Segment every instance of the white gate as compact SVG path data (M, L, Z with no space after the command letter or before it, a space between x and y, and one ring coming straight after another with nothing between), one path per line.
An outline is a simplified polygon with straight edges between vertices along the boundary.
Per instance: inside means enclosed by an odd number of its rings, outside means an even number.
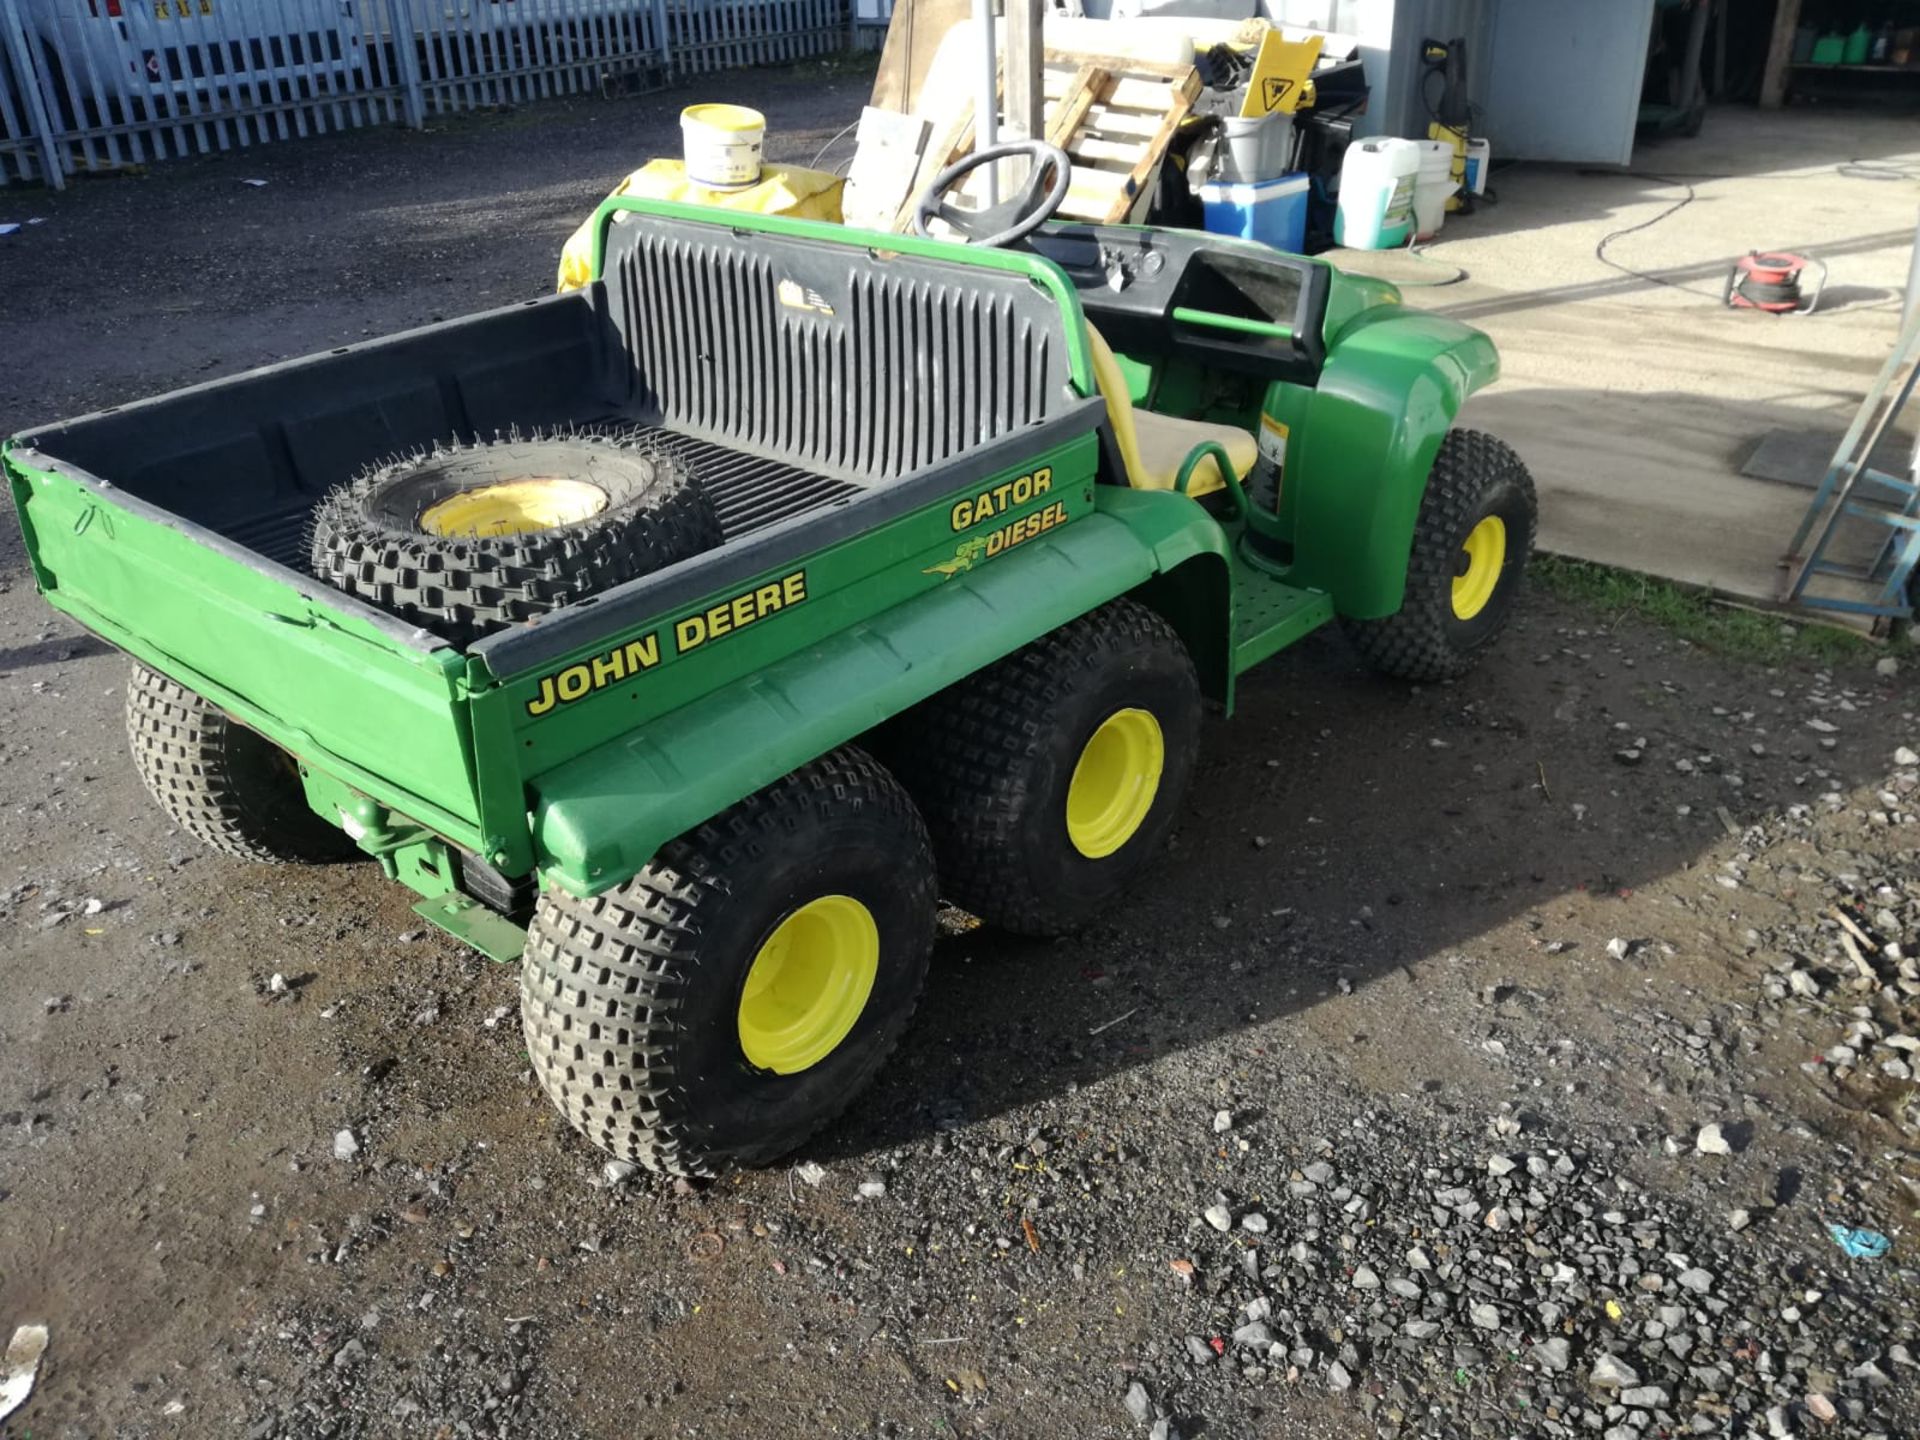
M39 177L59 187L69 174L374 124L421 125L429 113L514 104L556 95L657 89L673 74L795 59L842 49L849 41L850 0L0 0L0 181Z

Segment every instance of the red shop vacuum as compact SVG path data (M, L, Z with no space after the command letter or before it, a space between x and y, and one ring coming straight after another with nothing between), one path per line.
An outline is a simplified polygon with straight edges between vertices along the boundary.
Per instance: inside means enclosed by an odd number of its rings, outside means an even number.
M1827 277L1827 266L1817 258L1786 252L1762 252L1754 251L1735 261L1727 280L1724 301L1733 309L1754 309L1776 314L1808 314L1815 310ZM1802 278L1810 268L1818 271L1810 295L1802 290Z

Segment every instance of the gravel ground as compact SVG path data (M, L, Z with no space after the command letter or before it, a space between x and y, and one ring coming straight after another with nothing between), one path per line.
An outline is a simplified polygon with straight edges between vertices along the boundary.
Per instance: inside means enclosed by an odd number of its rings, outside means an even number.
M53 1339L15 1436L1414 1436L1913 1435L1915 1063L1920 1024L1920 728L1910 670L1765 668L1703 654L1629 616L1605 625L1542 595L1471 682L1416 690L1371 679L1333 636L1312 640L1248 677L1237 719L1212 721L1184 822L1138 897L1088 934L1042 945L976 931L943 938L920 1017L874 1090L788 1167L700 1185L612 1175L533 1087L516 1024L514 975L427 931L373 869L256 870L199 852L149 805L123 754L124 662L39 603L10 524L0 545L0 921L0 1330L44 1320ZM50 222L0 243L0 430L545 290L563 236L616 174L672 146L677 97L551 107L447 127L264 149L31 200ZM823 68L726 77L773 117L780 153L805 159L856 110L865 82ZM1888 1254L1850 1258L1833 1226L1891 1236Z

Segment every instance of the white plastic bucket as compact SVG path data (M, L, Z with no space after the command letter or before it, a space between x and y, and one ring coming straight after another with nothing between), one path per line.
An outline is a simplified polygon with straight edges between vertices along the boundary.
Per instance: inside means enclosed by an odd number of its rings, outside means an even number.
M740 189L756 184L760 177L765 118L759 111L723 102L688 106L681 115L686 176L691 183L713 189Z
M1276 178L1286 173L1292 147L1292 118L1275 112L1263 117L1224 117L1222 124L1221 164L1215 180L1236 184L1253 184Z
M1469 139L1465 160L1465 170L1466 188L1474 195L1483 195L1491 161L1490 142L1484 138Z
M1405 243L1411 233L1413 195L1421 155L1413 141L1389 138L1364 141L1348 146L1342 165L1339 197L1335 220L1335 243L1354 249L1388 249Z
M1424 239L1436 233L1443 223L1447 200L1457 189L1451 173L1456 151L1452 144L1444 141L1423 140L1411 142L1418 148L1419 156L1412 202L1416 237Z

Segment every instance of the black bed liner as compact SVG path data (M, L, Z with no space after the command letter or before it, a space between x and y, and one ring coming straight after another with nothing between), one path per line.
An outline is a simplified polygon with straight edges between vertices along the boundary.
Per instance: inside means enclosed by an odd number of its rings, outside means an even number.
M658 427L609 418L580 425L577 430L623 438L665 450L680 460L714 500L728 544L766 527L846 500L861 493L861 486L808 472L792 465ZM304 495L295 503L239 519L218 528L216 532L277 564L298 571L307 571L312 512L321 497Z

